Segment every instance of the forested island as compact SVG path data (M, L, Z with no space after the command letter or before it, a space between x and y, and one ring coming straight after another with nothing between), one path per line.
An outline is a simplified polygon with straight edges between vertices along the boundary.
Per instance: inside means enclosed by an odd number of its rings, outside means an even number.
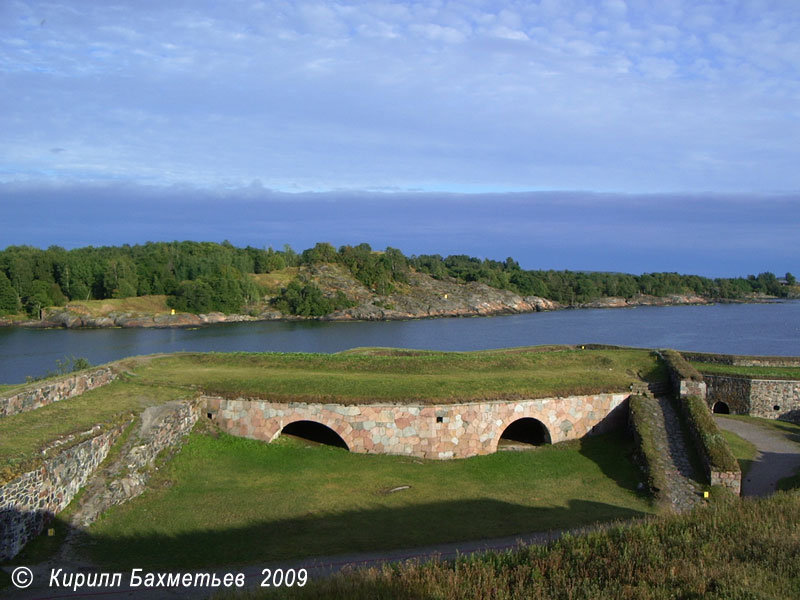
M174 326L233 320L293 318L382 319L499 314L574 307L612 307L648 304L681 304L797 297L800 290L791 272L781 278L770 272L736 278L711 278L673 273L626 274L622 273L523 269L512 257L501 261L458 255L405 255L395 247L376 252L367 244L336 247L324 242L298 253L286 244L282 250L236 247L229 243L178 241L107 247L87 247L67 250L53 245L46 250L28 246L11 246L0 252L0 324L59 326Z

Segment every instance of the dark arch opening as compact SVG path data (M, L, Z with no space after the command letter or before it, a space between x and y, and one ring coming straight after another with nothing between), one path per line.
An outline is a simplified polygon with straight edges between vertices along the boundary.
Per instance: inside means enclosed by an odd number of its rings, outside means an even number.
M344 440L331 428L320 423L312 421L303 420L291 423L285 426L281 431L281 435L288 435L321 444L342 448L349 451L349 448Z
M730 414L730 410L728 405L725 402L719 401L713 405L712 412L716 414Z
M508 425L500 437L498 448L500 449L517 447L521 445L526 446L538 446L551 443L551 438L547 427L539 420L532 418L521 418Z

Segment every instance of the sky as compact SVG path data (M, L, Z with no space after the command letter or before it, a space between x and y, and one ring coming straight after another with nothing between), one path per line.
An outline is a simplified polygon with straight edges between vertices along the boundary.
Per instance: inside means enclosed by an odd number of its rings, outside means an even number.
M799 271L800 169L800 4L792 1L607 1L443 2L118 1L0 0L0 209L0 248L13 244L77 246L179 239L229 240L238 245L309 247L316 241L398 247L406 253L463 253L499 259L512 255L526 268L566 268L638 272L668 270L715 275Z

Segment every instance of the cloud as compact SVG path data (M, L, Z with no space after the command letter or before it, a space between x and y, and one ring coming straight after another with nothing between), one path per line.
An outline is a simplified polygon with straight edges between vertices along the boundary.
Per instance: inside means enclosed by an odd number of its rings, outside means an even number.
M438 189L575 189L638 191L799 189L797 108L800 44L795 40L800 15L779 3L733 9L718 1L699 6L678 0L651 6L621 2L507 2L500 8L458 0L444 4L364 1L344 5L335 2L261 3L244 2L172 4L8 2L0 28L0 86L16 92L2 97L0 155L2 180L48 178L92 181L111 177L159 183L187 182L209 186L241 185L257 177L271 187L318 189L392 187ZM68 149L56 165L50 148Z

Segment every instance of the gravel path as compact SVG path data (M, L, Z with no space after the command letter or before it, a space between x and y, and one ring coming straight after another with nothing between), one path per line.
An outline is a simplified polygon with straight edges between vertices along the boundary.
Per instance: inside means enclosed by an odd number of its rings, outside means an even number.
M780 479L793 475L800 467L800 444L792 441L785 435L763 426L755 422L746 422L715 415L715 421L720 428L736 434L755 445L759 451L742 483L742 496L767 496L774 493L776 484Z
M676 511L681 512L689 510L701 502L700 493L700 486L688 455L687 444L681 427L679 418L669 398L663 396L656 398L661 408L661 418L658 423L658 428L654 432L655 444L659 451L661 465L668 477L668 490L662 490L663 495L668 498Z

